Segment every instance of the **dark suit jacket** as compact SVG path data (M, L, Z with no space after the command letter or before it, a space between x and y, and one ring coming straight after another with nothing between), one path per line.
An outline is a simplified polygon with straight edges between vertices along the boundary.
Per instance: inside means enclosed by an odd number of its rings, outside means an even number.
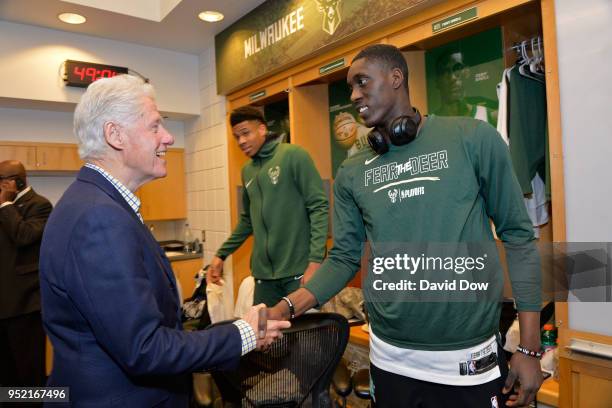
M45 198L30 190L12 205L0 208L0 319L10 318L40 310L40 295L38 271L39 267L39 251L44 228L52 209L50 202Z
M210 330L188 333L182 331L179 302L175 280L169 261L153 237L117 190L99 172L83 167L77 177L58 203L47 225L41 250L41 279L43 323L54 347L54 363L48 386L69 386L72 405L88 407L115 406L119 407L186 406L191 382L191 372L208 368L235 368L242 352L239 330L231 324Z

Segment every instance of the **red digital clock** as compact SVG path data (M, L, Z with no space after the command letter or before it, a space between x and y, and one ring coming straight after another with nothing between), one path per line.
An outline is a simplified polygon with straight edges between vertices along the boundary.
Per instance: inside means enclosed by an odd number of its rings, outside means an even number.
M128 68L80 61L70 60L66 60L64 64L65 71L64 80L67 86L82 87L86 87L97 79L108 77L112 77L119 74L128 74Z

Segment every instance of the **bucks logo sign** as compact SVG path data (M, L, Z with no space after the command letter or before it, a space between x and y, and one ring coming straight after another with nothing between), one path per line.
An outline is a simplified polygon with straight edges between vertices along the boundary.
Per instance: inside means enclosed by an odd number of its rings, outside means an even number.
M323 23L322 29L332 36L341 22L340 8L342 0L316 0L318 11L324 14Z
M426 3L438 4L441 0L268 0L259 1L260 5L220 33L215 36L215 59L217 75L217 93L226 95L237 90L254 81L318 54L324 48L343 41L358 32L362 35L385 25L387 21L395 21L406 16L414 14Z

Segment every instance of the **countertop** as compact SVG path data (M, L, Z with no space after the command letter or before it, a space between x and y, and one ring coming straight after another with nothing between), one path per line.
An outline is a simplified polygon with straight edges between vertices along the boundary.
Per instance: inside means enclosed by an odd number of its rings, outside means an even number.
M159 245L165 250L166 255L171 262L195 259L202 258L204 253L200 252L194 252L186 253L182 251L182 242L177 240L168 240L166 241L158 241Z
M204 253L200 252L192 253L187 253L175 251L168 251L167 250L166 255L171 262L187 260L202 258Z

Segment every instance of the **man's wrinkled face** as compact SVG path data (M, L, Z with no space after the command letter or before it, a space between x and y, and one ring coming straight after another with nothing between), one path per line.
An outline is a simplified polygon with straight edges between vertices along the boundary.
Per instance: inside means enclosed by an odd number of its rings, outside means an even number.
M246 120L239 123L232 127L232 133L240 148L244 154L251 158L257 153L265 142L267 131L266 125L256 120Z
M137 182L141 185L156 178L165 177L167 172L165 155L168 147L174 143L174 137L167 131L163 125L163 121L155 103L151 98L145 97L143 100L142 113L138 120L129 127L120 129L127 134L127 145L124 151L123 163L130 171L130 179Z

